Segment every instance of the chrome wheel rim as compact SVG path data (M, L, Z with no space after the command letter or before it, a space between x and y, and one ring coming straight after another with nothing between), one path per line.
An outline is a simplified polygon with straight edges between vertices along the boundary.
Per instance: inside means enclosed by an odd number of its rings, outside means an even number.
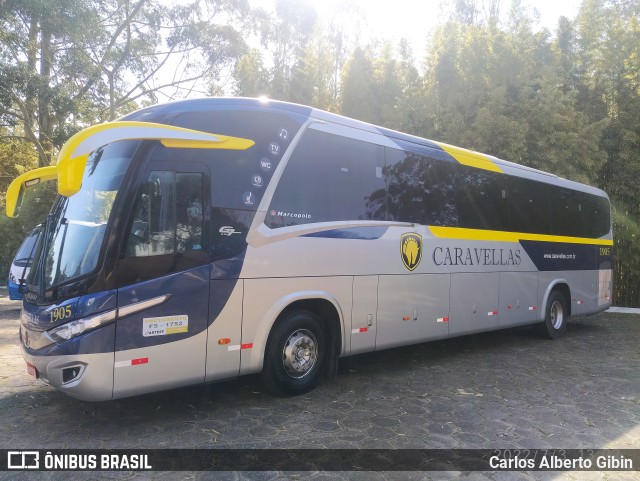
M285 343L283 351L283 365L286 373L291 377L295 379L303 378L311 372L317 361L318 357L318 346L316 338L313 333L305 329L300 329L291 334Z
M560 329L564 321L564 312L563 307L561 302L556 300L551 306L550 313L550 320L553 328L557 330Z

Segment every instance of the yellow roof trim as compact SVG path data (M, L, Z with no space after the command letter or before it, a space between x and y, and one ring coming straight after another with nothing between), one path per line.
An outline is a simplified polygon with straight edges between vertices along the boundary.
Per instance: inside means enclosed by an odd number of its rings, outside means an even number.
M8 217L15 217L19 210L20 205L22 201L22 196L27 188L31 187L40 183L57 179L58 175L56 166L48 166L46 167L38 168L22 174L12 181L7 190L6 197L6 213Z
M168 148L182 148L205 149L218 149L241 150L245 150L253 146L255 142L248 139L218 136L220 142L212 143L207 141L176 139L161 139L160 141L162 145Z
M477 229L471 229L451 227L429 226L430 231L438 238L444 238L481 241L508 242L516 243L524 240L533 241L582 244L613 246L613 240L607 239L599 239L551 235L524 233L497 231Z
M68 140L63 146L58 157L58 193L67 196L71 196L80 190L86 164L89 155L98 148L113 142L125 140L160 140L166 147L177 148L195 148L245 150L253 146L255 142L251 140L215 134L168 125L148 122L128 121L115 121L89 127L77 133Z
M434 142L458 161L460 163L472 167L486 170L501 173L503 173L502 169L486 156L477 152L472 151L440 142Z

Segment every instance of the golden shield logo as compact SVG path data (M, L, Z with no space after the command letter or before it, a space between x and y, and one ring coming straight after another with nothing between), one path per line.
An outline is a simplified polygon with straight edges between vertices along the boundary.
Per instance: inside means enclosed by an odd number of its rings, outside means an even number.
M420 263L422 256L422 237L415 233L406 233L401 236L401 256L403 263L408 270L413 271Z

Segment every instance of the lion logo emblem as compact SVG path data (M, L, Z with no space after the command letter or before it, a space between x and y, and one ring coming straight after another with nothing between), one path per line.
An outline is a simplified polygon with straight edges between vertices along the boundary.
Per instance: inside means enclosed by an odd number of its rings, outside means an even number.
M401 236L401 257L404 265L409 271L413 271L419 264L422 257L422 237L415 233L406 233Z

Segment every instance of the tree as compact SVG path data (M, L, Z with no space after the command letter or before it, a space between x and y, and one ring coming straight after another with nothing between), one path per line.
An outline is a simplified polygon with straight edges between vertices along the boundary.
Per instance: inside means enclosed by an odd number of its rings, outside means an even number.
M12 0L6 2L0 17L0 115L5 125L19 128L11 135L22 135L37 148L40 166L50 165L54 150L80 126L114 118L136 107L139 100L157 101L156 95L171 87L175 90L169 96L179 96L182 89L193 90L198 80L218 79L222 70L238 58L245 49L242 37L233 25L234 15L248 8L244 0L205 0L167 8L155 0L81 0L62 0L55 2L44 0ZM158 83L154 80L162 70L173 69L174 74L170 81ZM225 23L215 24L217 17Z
M432 48L428 58L425 80L426 96L429 100L432 116L424 126L433 130L437 138L580 181L595 181L606 158L597 141L604 124L592 120L577 110L574 92L567 91L561 58L546 31L535 31L532 27L535 20L514 6L504 30L496 25L482 26L450 23L436 32Z
M269 85L268 72L263 63L261 52L257 49L251 49L242 56L236 63L233 76L235 80L234 93L240 96L251 96L255 97L265 95L269 90Z
M299 1L293 0L277 0L275 16L270 16L264 12L259 13L261 29L262 46L270 53L273 65L270 77L270 96L276 99L289 100L291 95L290 82L294 73L294 69L299 60L303 56L305 47L314 29L317 18L317 13L308 0Z
M167 7L154 0L59 0L6 0L0 10L0 157L2 193L11 179L32 168L51 164L56 151L74 132L87 125L114 118L145 103L156 103L160 95L171 98L189 94L201 84L219 82L224 71L229 69L246 48L239 30L245 26L240 17L249 9L245 0L194 0L190 3ZM33 201L26 200L19 219L3 219L0 223L0 233L5 241L1 250L2 262L9 262L26 233L43 220L54 196L53 183L47 183L40 193L28 192ZM167 81L155 80L170 68L174 71ZM0 205L4 204L4 195L0 195Z
M43 221L55 195L55 186L51 183L46 183L41 186L37 186L28 190L22 214L17 218L8 218L4 215L0 215L0 231L3 241L0 245L0 274L6 276L13 258L18 247L28 233L39 223ZM5 205L4 193L12 179L23 173L37 167L38 163L37 155L30 143L20 138L12 137L0 142L0 177L0 208L4 213ZM0 129L1 134L4 129Z
M576 69L576 89L579 109L593 121L600 121L606 125L599 140L606 154L606 162L598 174L597 181L610 195L614 209L614 230L615 234L614 265L615 282L614 301L620 305L640 306L640 248L637 241L640 236L640 196L636 180L640 172L640 82L640 6L637 2L592 0L584 0L575 22Z
M347 116L370 122L376 122L377 118L377 114L374 77L374 69L373 62L369 54L362 47L357 47L347 63L343 72L341 94L341 113Z

